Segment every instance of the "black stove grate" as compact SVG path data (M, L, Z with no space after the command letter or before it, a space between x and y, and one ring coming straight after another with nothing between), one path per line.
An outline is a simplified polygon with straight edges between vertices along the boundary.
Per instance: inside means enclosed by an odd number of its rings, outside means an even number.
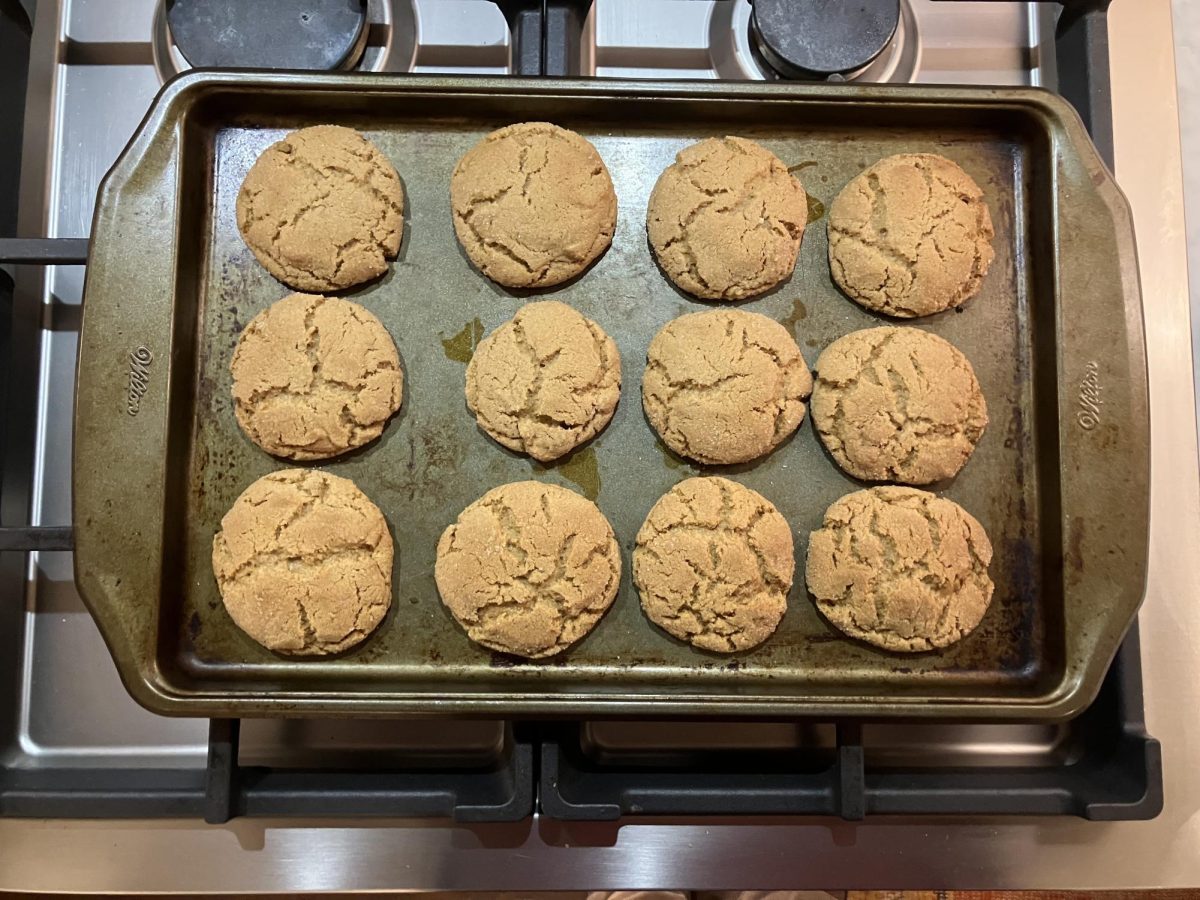
M769 767L735 751L709 754L699 765L649 765L595 760L586 753L581 723L519 723L509 726L500 759L474 768L417 767L389 770L289 769L239 764L239 721L212 720L206 768L42 768L14 766L3 748L11 730L19 653L0 661L0 815L47 818L198 817L217 824L238 816L436 817L478 822L517 821L534 813L562 820L611 820L630 815L828 815L853 820L876 814L1023 815L1072 815L1099 820L1152 818L1163 808L1161 748L1145 731L1138 633L1136 623L1120 650L1095 703L1068 726L1079 753L1048 765L939 768L870 765L860 722L836 722L836 742L826 761L816 766L783 753ZM36 347L41 311L14 305L11 280L0 270L0 416L10 440L0 444L0 508L5 520L26 519L31 463L28 451L18 452L13 434L31 426L30 347ZM1065 1L1057 36L1057 72L1061 92L1077 107L1105 159L1112 162L1112 130L1107 51L1106 0ZM519 74L561 75L579 64L579 34L589 3L569 0L498 0L513 30L514 58ZM72 549L70 526L0 525L0 628L19 634L24 624L25 552ZM86 265L87 239L0 239L0 264ZM0 201L16 197L16 167L0 168ZM0 109L23 103L24 82L8 80Z

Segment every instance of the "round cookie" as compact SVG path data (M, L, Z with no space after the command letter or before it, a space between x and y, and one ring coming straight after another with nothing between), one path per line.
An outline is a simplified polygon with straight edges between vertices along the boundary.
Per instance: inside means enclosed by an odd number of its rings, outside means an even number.
M919 652L945 647L965 637L980 623L991 601L994 587L987 570L992 558L992 546L981 524L954 502L915 488L885 486L859 491L840 498L827 509L821 530L811 532L806 567L807 584L817 606L830 623L847 635L894 652Z
M237 196L236 217L241 235L261 264L277 279L294 288L307 291L337 291L367 282L387 272L388 261L398 254L403 232L404 191L396 170L374 145L350 128L324 125L299 129L267 148L252 166Z
M350 480L316 470L291 469L270 473L251 484L233 503L213 541L212 566L225 607L236 624L259 644L279 653L316 656L342 652L362 642L381 623L391 603L392 540L382 513Z
M608 424L618 403L621 380L620 357L615 343L597 324L565 304L555 301L528 303L478 345L468 365L466 375L466 399L481 428L500 444L544 462L556 459L598 434Z
M719 300L739 300L763 294L793 274L807 218L807 196L802 184L775 155L752 141L736 137L711 138L680 150L674 163L661 173L650 196L647 213L647 232L660 267L681 290L698 297Z
M492 649L532 659L544 658L562 652L589 632L612 604L618 589L621 568L620 551L611 526L594 503L563 487L531 481L498 486L464 509L456 521L443 532L436 551L435 580L444 605L475 642Z
M330 458L379 437L388 418L400 408L403 394L403 376L396 347L382 323L362 306L343 299L293 293L256 315L241 333L231 361L232 391L237 421L248 437L271 455L299 460Z
M608 170L592 144L574 132L543 122L513 124L488 134L460 159L451 177L451 202L456 235L472 263L487 277L500 284L517 288L541 288L559 284L583 272L610 244L616 225L617 200Z
M656 502L638 533L633 554L633 576L646 616L670 634L708 651L731 652L749 649L765 641L776 629L785 612L794 572L793 539L787 522L771 503L752 489L720 477L702 477L682 480Z
M858 479L926 484L954 476L970 457L988 422L986 403L970 362L957 348L939 336L910 327L879 327L850 333L829 345L818 358L811 404L813 425L840 468Z
M994 256L991 243L994 233L989 210L979 186L954 162L934 154L901 154L880 160L849 182L834 200L828 211L829 260L833 279L846 294L866 308L897 317L923 316L959 306L976 294Z
M798 428L805 414L805 402L812 388L812 379L794 339L784 326L762 315L732 308L683 315L667 323L654 337L648 349L642 389L645 414L666 445L678 454L706 464L732 464L756 459L772 450Z

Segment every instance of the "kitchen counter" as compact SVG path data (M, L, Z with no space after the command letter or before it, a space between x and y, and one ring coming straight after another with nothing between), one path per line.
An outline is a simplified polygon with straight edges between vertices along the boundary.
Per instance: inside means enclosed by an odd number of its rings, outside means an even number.
M1162 742L1166 803L1161 816L1150 822L1098 823L1069 818L956 820L883 818L857 825L833 820L630 820L609 824L567 824L537 819L512 825L467 826L429 822L237 821L218 827L191 821L0 821L0 889L35 891L263 891L412 889L807 888L1113 888L1198 886L1200 882L1200 573L1193 560L1200 545L1200 475L1197 458L1178 121L1169 0L1114 3L1109 14L1117 175L1134 206L1145 302L1152 417L1151 561L1141 631L1148 731Z

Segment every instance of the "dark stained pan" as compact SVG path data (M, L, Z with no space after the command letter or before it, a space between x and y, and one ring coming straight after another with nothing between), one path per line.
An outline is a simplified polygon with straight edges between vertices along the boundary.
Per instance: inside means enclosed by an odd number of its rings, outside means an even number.
M1144 594L1148 519L1148 404L1140 296L1130 210L1070 107L1041 90L497 79L230 74L190 74L168 83L101 188L92 236L78 374L74 472L77 580L133 696L156 712L208 716L407 713L901 716L988 719L1068 718L1089 703ZM643 417L639 391L646 344L664 321L705 306L675 291L653 263L643 227L647 196L659 172L691 141L733 133L763 142L799 173L813 200L799 263L792 280L742 308L770 315L792 329L811 366L829 341L880 321L841 295L828 276L823 208L853 175L885 154L931 150L956 160L984 188L996 226L996 259L979 295L962 309L915 322L960 346L973 363L990 406L991 426L960 477L936 488L981 519L995 544L996 600L978 631L945 652L901 657L841 638L816 613L802 581L807 538L829 502L860 486L833 466L806 420L796 436L760 463L720 469L774 500L797 535L797 580L780 631L761 648L731 657L706 654L667 637L645 620L629 580L629 548L648 509L674 482L703 470L666 453ZM235 229L233 200L256 154L288 129L330 121L364 131L398 167L409 197L404 247L387 277L354 293L394 334L407 370L405 407L378 442L327 467L356 481L387 515L397 544L393 611L363 648L336 659L294 661L263 650L239 632L224 612L210 568L210 543L223 513L252 480L281 466L239 432L231 409L228 364L236 336L253 315L288 292L257 263ZM463 401L464 364L474 342L512 315L528 297L501 290L470 268L453 237L448 180L457 158L489 129L520 120L551 120L593 140L612 172L621 207L614 245L586 275L543 295L567 301L606 328L621 349L625 375L620 407L609 429L566 461L546 468L503 450L479 432ZM623 544L625 573L616 605L591 635L559 658L531 665L471 645L440 605L432 576L436 538L463 507L494 485L529 477L564 484L597 500Z

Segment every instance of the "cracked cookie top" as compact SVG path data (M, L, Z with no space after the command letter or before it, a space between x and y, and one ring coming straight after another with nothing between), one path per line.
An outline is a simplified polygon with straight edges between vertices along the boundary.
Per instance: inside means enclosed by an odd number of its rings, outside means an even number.
M954 476L970 457L988 422L986 404L971 364L959 350L939 336L909 327L880 327L853 332L831 343L818 358L811 406L814 427L839 466L855 478L925 484Z
M231 363L236 420L249 438L272 455L299 460L330 458L379 437L388 418L400 408L403 394L403 375L396 347L382 323L362 306L343 299L293 293L256 315L241 333Z
M994 233L989 210L979 186L954 162L934 154L901 154L880 160L849 182L833 201L828 214L829 258L832 277L845 293L864 307L893 316L905 318L927 315L959 306L976 294L994 256L991 243Z
M773 505L754 490L720 477L698 477L681 481L655 503L637 535L633 558L633 576L646 616L670 634L705 650L732 653L759 645L774 632L785 613L794 571L793 539L786 521Z
M213 542L212 565L224 604L235 623L258 643L276 652L298 655L326 655L344 651L362 642L380 623L390 607L393 543L382 513L350 480L315 470L290 469L271 473L255 481L240 495L224 518Z
M679 288L697 297L721 300L739 300L762 294L790 276L795 266L807 217L807 196L801 183L774 154L752 141L736 137L712 138L679 151L676 162L662 172L652 192L647 209L647 233L660 266Z
M594 503L567 489L554 485L530 481L501 485L468 506L443 533L437 547L435 578L442 601L472 640L488 648L533 659L556 655L587 634L612 604L619 586L621 565L619 548L611 526Z
M667 323L656 335L649 346L643 382L643 403L648 420L671 450L705 464L730 464L753 460L773 450L799 426L805 414L805 400L812 389L812 379L794 339L784 326L762 315L732 308L683 315Z
M239 192L236 205L237 225L251 251L275 278L296 289L310 291L335 291L358 285L382 275L399 250L403 231L404 190L396 170L374 145L353 130L338 126L325 125L299 129L267 148L250 169Z
M616 345L599 325L557 300L528 303L478 345L466 370L466 399L481 428L502 445L542 461L557 459L599 433L610 422L619 398L621 379L620 357Z
M609 172L593 145L576 133L546 122L514 124L488 134L459 160L451 179L451 204L456 235L472 263L489 279L513 288L541 288L559 284L583 272L609 246L615 229L617 202Z
M904 487L876 487L843 496L827 509L821 529L810 534L806 571L808 588L828 621L847 635L891 651L918 652L943 648L967 636L980 623L991 601L994 587L987 570L992 558L992 546L981 524L956 503L925 491Z

